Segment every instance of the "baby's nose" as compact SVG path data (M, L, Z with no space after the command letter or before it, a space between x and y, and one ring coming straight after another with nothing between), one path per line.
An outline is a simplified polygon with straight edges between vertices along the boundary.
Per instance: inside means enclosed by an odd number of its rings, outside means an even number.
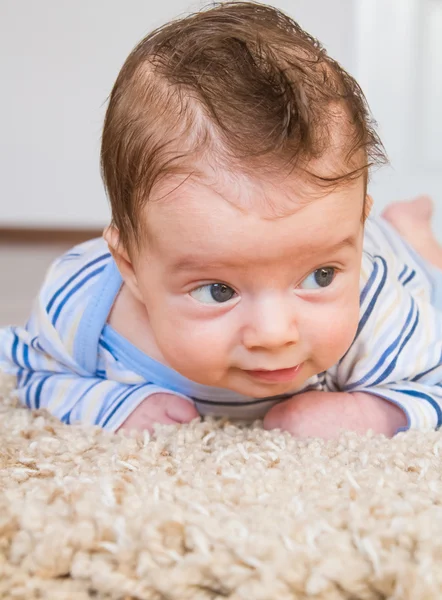
M244 346L249 349L258 348L275 349L295 344L299 341L299 332L297 322L293 308L293 304L289 301L274 301L269 300L263 301L253 311L249 322L244 332L243 340Z

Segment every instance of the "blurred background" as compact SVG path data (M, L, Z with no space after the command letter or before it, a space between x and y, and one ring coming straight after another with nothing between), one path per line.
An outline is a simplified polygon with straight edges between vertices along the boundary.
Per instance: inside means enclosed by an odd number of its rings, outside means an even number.
M49 262L62 251L76 242L98 234L109 220L109 211L99 172L99 152L101 129L108 95L119 70L132 47L152 29L175 17L197 10L208 3L172 0L156 3L143 0L0 0L0 69L2 76L2 92L0 96L0 177L3 189L0 198L0 325L24 322ZM268 0L271 4L285 11L322 42L327 49L362 85L392 164L375 173L370 186L378 213L389 202L423 193L432 195L436 203L435 232L442 241L442 21L442 0Z

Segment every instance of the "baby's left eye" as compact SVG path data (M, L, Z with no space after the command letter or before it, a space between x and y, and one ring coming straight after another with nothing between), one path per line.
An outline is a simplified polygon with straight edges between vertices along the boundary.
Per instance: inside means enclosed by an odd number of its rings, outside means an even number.
M325 267L316 270L307 277L300 285L301 289L315 289L328 287L332 282L334 280L336 269L332 267Z
M230 286L220 283L214 283L201 286L189 293L195 299L204 304L211 304L224 303L232 299L236 294L234 290Z

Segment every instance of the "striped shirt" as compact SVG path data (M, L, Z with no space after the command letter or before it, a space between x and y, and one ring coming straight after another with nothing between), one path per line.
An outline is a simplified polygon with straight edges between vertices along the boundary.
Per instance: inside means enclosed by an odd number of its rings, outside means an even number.
M197 384L144 354L107 324L110 309L122 284L121 277L103 239L95 239L77 246L56 260L50 268L34 305L31 316L25 327L10 327L0 330L0 370L17 376L18 395L22 403L31 409L44 407L65 423L84 422L115 431L145 398L157 392L173 392L193 402L201 415L219 415L243 419L261 418L273 405L297 393L309 390L363 392L375 394L401 407L406 414L409 428L439 428L442 420L442 275L415 253L382 218L368 218L366 225L360 282L360 318L356 337L344 357L330 369L311 378L300 387L285 395L257 399L241 395L229 390Z

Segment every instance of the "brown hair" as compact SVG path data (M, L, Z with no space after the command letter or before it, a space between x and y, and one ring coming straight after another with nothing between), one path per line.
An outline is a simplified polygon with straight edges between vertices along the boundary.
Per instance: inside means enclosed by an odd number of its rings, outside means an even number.
M123 65L111 93L103 130L101 156L102 176L110 199L114 225L119 229L121 242L127 247L140 236L140 213L154 185L166 175L195 173L198 159L216 159L217 164L228 168L232 164L246 171L250 169L271 170L284 165L314 177L321 186L338 185L368 172L370 166L387 162L384 150L375 130L364 95L356 81L335 61L328 56L320 43L289 17L275 8L252 2L226 2L169 23L153 31L136 46ZM331 145L338 129L339 161L345 168L328 175L313 173L307 168L315 158L320 158ZM357 167L353 157L363 155L362 163Z

